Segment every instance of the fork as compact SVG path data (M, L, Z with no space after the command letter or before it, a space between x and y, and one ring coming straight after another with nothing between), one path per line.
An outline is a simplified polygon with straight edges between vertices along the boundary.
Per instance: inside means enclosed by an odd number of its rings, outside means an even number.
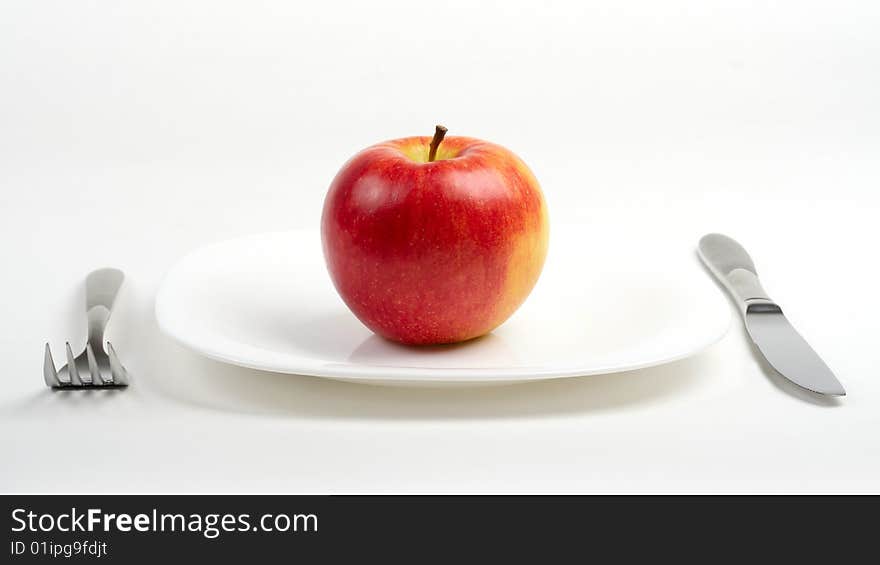
M115 269L100 269L89 274L86 279L86 307L88 323L88 336L85 348L79 355L74 356L69 342L66 343L67 364L56 372L49 344L45 345L43 374L46 385L54 389L107 388L119 388L128 386L129 378L126 369L122 366L110 341L104 341L104 333L118 293L124 279L123 271ZM102 344L106 343L106 350Z

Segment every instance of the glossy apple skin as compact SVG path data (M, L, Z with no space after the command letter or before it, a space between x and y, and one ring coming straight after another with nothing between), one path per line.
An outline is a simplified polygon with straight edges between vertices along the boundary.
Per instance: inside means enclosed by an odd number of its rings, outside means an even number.
M427 162L430 137L411 137L378 144L359 152L342 167L329 188L322 215L322 245L333 284L348 307L369 329L388 339L407 344L434 344L458 342L484 335L503 323L524 301L539 278L547 252L549 233L547 209L539 184L527 166L513 153L498 145L467 137L448 137L441 144L435 161Z

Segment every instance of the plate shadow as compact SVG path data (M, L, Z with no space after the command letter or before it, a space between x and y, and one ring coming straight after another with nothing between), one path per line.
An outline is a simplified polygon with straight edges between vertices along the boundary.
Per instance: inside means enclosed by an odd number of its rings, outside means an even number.
M152 379L151 385L157 393L183 403L208 410L245 414L313 419L398 421L403 420L468 420L547 417L555 417L605 411L660 402L697 386L701 375L710 371L709 352L662 366L621 373L501 385L457 387L410 387L347 383L328 379L251 370L206 359L162 337L163 367L151 373L162 378Z

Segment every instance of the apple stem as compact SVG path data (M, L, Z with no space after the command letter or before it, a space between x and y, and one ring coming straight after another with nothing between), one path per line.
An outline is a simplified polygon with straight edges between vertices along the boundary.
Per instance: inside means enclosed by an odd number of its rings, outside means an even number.
M430 145L430 148L428 158L428 162L433 162L436 157L437 150L439 146L447 132L447 128L441 125L436 125L434 135Z

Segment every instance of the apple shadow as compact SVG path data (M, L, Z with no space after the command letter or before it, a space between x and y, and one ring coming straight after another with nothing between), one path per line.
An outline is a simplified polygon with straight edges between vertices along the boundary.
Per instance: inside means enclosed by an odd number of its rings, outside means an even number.
M515 352L501 337L494 333L490 333L464 342L445 344L411 346L393 342L373 334L362 342L348 357L349 362L361 364L379 366L390 363L399 363L400 359L410 358L419 365L435 367L442 367L446 356L455 355L450 366L461 367L479 367L483 359L515 359ZM428 364L425 360L431 360Z
M821 407L837 407L843 404L840 397L830 396L813 392L794 383L782 375L771 366L751 338L739 312L739 306L720 282L700 259L700 264L703 270L722 292L737 312L739 332L743 339L747 342L754 362L772 385L781 392L797 399Z

